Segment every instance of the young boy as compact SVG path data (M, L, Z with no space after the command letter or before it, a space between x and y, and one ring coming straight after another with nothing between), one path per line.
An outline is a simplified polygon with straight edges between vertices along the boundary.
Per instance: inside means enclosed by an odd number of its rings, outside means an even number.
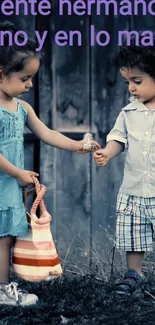
M127 46L125 41L114 59L114 65L118 67L123 78L128 85L129 91L132 97L132 102L123 108L119 115L113 128L107 137L107 146L103 149L97 150L94 154L94 158L98 166L105 166L108 161L124 150L124 146L127 149L126 156L123 181L118 194L116 211L117 215L116 230L116 247L126 251L127 261L127 271L121 281L117 284L116 289L117 293L122 294L132 293L136 289L142 284L142 264L144 256L144 251L152 251L152 240L155 227L155 46L136 46L135 37L133 36L130 46ZM142 37L140 32L140 38Z

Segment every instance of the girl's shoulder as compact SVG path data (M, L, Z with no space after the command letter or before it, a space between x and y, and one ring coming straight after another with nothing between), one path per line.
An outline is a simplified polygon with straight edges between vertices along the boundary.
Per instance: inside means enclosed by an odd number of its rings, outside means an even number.
M18 102L18 108L19 106L18 110L23 117L25 122L26 123L28 115L28 108L27 110L28 103L20 99L17 99L16 97L17 104Z
M21 106L25 109L27 115L29 112L29 111L33 110L29 103L26 102L26 101L19 99L17 99L17 100Z

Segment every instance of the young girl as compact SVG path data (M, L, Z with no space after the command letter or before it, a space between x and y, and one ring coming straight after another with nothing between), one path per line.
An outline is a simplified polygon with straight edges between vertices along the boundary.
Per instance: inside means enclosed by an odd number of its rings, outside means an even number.
M136 38L133 36L131 40L131 46L127 46L125 40L124 45L120 48L115 60L115 64L120 70L121 75L127 84L133 101L122 109L113 128L107 138L107 144L104 149L98 150L94 153L94 157L98 166L105 166L109 160L116 156L123 150L125 145L127 149L126 156L123 181L117 199L117 213L116 236L116 247L126 251L128 269L123 278L116 286L117 293L126 295L131 293L142 284L142 264L144 256L144 252L152 250L152 245L153 235L155 228L155 46L136 46ZM143 36L140 32L140 45ZM155 43L155 35L154 37L154 45Z
M56 131L51 130L42 123L37 117L31 106L25 101L17 99L32 87L32 79L39 69L40 61L40 55L35 50L36 46L35 42L29 39L25 46L20 47L15 44L8 46L6 36L6 43L4 47L0 47L0 304L17 305L26 305L35 304L39 297L32 294L25 293L18 289L16 283L9 283L9 259L11 247L16 236L23 236L27 231L27 224L25 210L22 195L22 188L33 182L31 177L39 175L33 171L24 170L24 150L23 146L24 132L24 125L26 124L32 132L44 142L52 146L63 149L75 151L82 153L88 152L91 150L85 150L85 140L75 141L68 138ZM16 32L15 26L7 22L0 25L0 31L10 30L13 34ZM93 147L99 149L99 145L93 140L92 143ZM21 42L23 41L21 35Z

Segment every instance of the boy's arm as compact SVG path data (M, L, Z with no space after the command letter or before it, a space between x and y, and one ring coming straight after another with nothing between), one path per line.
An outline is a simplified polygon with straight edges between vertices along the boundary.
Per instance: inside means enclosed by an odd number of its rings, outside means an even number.
M107 137L107 144L105 148L103 149L97 150L94 154L94 158L98 166L105 166L109 160L113 158L118 155L118 154L124 150L125 146L127 143L127 133L124 115L122 111L119 115L113 128L110 132Z
M124 143L119 142L114 140L110 140L112 141L109 141L104 149L101 149L94 152L94 158L98 166L105 166L109 160L113 158L119 154L120 152L124 150Z
M114 158L116 156L121 152L123 151L125 146L124 143L114 140L110 140L107 144L105 148L106 151L109 158L110 159Z
M123 111L121 111L117 118L114 126L110 132L107 136L107 143L112 142L110 141L115 141L116 143L114 145L114 150L118 148L119 148L119 144L122 145L124 144L124 148L126 144L127 146L127 132L125 118ZM112 146L113 148L113 144L109 144L110 148ZM118 142L118 146L117 144Z

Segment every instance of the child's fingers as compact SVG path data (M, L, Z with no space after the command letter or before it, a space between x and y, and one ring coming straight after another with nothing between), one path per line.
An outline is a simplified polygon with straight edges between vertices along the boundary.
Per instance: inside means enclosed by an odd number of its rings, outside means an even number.
M107 161L107 158L106 157L102 157L94 160L96 161L96 162L98 166L102 166L106 165Z
M94 156L95 160L98 161L103 161L107 159L105 156L101 155L98 155Z
M103 155L103 150L101 149L97 150L96 150L95 154L98 155Z
M108 161L103 161L101 162L97 162L97 165L100 166L105 166L107 162Z
M34 172L33 172L32 176L34 176L38 177L40 175L38 173Z
M98 159L99 157L103 157L103 156L102 152L96 151L94 153L94 158Z
M34 173L34 176L38 177L40 175L38 173Z
M40 175L38 173L31 171L33 172L29 172L32 173L30 175L33 180L33 177L38 177Z
M91 141L90 144L92 146L93 150L99 150L100 149L100 145L95 141Z

